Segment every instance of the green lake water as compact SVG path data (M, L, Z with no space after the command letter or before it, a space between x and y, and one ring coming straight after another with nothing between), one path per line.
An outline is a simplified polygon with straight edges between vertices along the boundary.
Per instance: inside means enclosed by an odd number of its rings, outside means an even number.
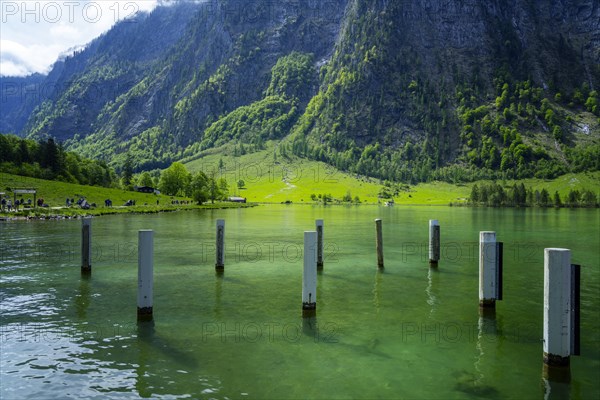
M80 275L80 220L0 223L0 399L96 398L249 398L292 399L302 398L437 399L503 398L525 399L599 399L600 395L600 210L482 209L439 207L373 207L260 206L252 209L203 211L153 215L118 215L93 219L93 273L87 280ZM543 281L543 248L560 247L572 249L572 261L582 265L581 320L581 356L571 357L570 382L544 380L542 357ZM504 244L504 300L497 303L495 317L480 317L478 305L478 231L493 230ZM314 230L314 220L324 218L325 268L318 276L316 319L301 319L301 296L303 230ZM136 324L137 262L137 230L154 229L154 324ZM429 269L427 255L428 219L441 221L442 255L438 270ZM225 275L216 276L214 266L215 220L226 219ZM383 218L385 270L379 273L375 251L375 218Z

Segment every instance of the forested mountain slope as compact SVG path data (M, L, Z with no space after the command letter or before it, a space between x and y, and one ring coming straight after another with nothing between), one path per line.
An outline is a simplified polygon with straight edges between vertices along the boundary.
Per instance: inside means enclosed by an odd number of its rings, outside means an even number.
M46 88L36 96L21 96L23 81L2 77L3 102L0 130L34 138L50 136L85 156L99 158L119 167L130 153L138 170L164 167L176 160L193 158L202 151L233 140L243 152L263 148L266 140L280 141L279 152L325 161L347 171L388 179L418 181L431 179L466 180L481 177L548 177L571 171L600 169L600 109L597 89L600 85L600 5L594 0L541 0L449 1L334 0L324 1L212 0L202 3L179 2L119 24L78 53L59 62L41 83L39 76L31 84Z

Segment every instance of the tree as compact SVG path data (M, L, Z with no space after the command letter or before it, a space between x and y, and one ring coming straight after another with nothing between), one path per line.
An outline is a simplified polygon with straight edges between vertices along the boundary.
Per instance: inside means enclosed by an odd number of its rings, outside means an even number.
M470 199L473 204L478 204L480 200L479 192L479 188L477 184L475 184L472 188L471 192Z
M129 151L126 155L125 161L124 161L122 169L122 180L123 186L128 187L130 186L132 182L133 172L133 159Z
M560 126L556 125L553 129L553 134L554 138L556 141L561 142L563 138L563 134L562 130Z
M548 192L544 187L540 193L540 204L542 207L546 207L550 205L550 197Z
M217 172L213 171L208 179L207 190L208 188L208 196L212 204L217 200L222 199L227 194L228 188L226 180L224 178L216 179Z
M203 172L201 171L193 175L190 186L192 198L199 204L201 204L207 201L209 197L209 192L210 186L209 177Z
M342 201L345 202L352 202L352 197L351 192L349 189L346 194L343 197Z
M184 165L178 162L174 162L169 168L162 172L159 184L160 191L167 195L174 196L180 194L184 194L189 192L189 186L191 179L191 175L187 170Z
M568 206L571 207L576 207L579 205L579 201L580 195L579 191L571 189L568 194L567 201Z
M152 187L153 185L153 181L151 176L148 172L144 172L138 179L138 186L143 187Z
M554 205L556 208L560 208L562 205L562 203L559 192L557 191L556 190L553 197Z
M218 185L219 193L219 197L220 199L224 199L228 196L229 192L229 189L227 181L225 178L220 178L217 183Z
M64 169L64 155L62 152L62 147L56 144L53 138L48 138L46 142L42 141L41 140L39 149L41 156L40 158L42 167L50 169L54 174L60 174Z
M589 190L586 190L582 193L581 198L581 202L584 207L595 207L597 203L597 197L595 193Z
M243 189L245 187L245 183L244 180L240 179L239 181L238 179L237 185L238 189Z

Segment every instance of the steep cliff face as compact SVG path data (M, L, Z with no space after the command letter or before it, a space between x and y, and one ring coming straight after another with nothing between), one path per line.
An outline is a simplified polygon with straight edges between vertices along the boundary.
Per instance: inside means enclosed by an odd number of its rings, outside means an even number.
M161 167L177 159L230 140L255 143L292 134L283 144L299 155L323 160L348 170L386 178L431 177L430 171L452 164L493 170L502 168L523 175L533 173L520 165L568 158L567 150L580 142L597 145L597 89L600 85L600 4L593 0L424 0L331 0L327 1L211 0L201 3L182 3L160 8L130 24L121 23L89 45L84 51L58 63L43 83L49 88L41 97L9 106L9 112L1 111L1 127L34 137L53 136L85 155L119 163L127 151L133 154L137 168ZM508 156L519 146L524 157L512 159ZM591 141L576 134L585 124ZM23 129L25 114L35 108ZM312 68L306 68L306 60L312 60ZM273 92L272 83L283 89Z
M96 118L104 107L126 93L147 75L151 73L154 67L183 35L185 27L197 8L196 4L182 4L177 8L165 7L148 15L144 14L133 20L118 24L108 32L95 40L85 49L57 63L47 78L40 87L40 99L41 103L33 113L24 129L31 136L53 136L62 141L68 140L75 135L86 136L97 129ZM156 27L171 27L156 35Z
M45 81L46 76L39 74L35 74L29 76L20 78L10 77L0 77L0 103L1 107L0 118L0 132L7 133L13 133L20 132L27 121L30 114L38 103L36 101L39 86Z
M474 108L491 103L501 94L504 83L517 86L519 81L541 88L543 92L540 96L552 98L558 92L571 96L582 84L592 89L600 85L600 71L598 37L600 30L600 5L592 1L457 1L375 1L353 0L349 6L339 43L330 64L324 69L325 77L319 94L315 97L294 133L294 151L298 154L328 161L348 170L355 164L361 172L380 176L407 161L418 159L424 169L436 168L461 158L470 150L479 150L477 139L465 149L461 140L465 123L461 116L470 107ZM388 151L388 156L373 162L362 150L371 144L379 152ZM407 145L417 144L426 157L415 157L413 149L401 154ZM503 112L503 108L488 113L491 120ZM362 160L373 165L360 169ZM535 131L535 127L522 126L523 130ZM502 124L496 124L493 129L499 131ZM495 141L501 146L499 135ZM532 111L530 118L537 118Z

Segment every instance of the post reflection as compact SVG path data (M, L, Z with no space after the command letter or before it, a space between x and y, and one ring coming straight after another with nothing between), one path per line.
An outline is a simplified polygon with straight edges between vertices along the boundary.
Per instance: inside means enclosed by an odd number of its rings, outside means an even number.
M571 376L570 367L557 367L549 366L545 363L543 364L542 379L542 383L544 398L546 400L566 399L570 398Z

